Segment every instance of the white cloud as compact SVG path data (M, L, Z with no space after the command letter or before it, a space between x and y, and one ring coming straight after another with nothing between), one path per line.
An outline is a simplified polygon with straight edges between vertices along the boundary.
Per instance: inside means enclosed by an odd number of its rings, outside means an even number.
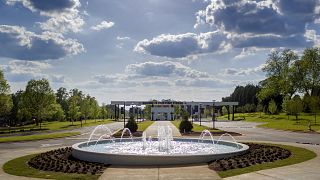
M35 60L58 59L70 54L75 55L85 51L84 50L83 45L76 40L68 38L65 38L62 34L51 32L46 31L41 34L36 34L32 32L28 31L23 27L18 26L0 25L0 39L2 39L0 42L0 56L7 57L15 59L28 60Z
M220 50L224 50L228 45L225 40L226 40L225 36L217 31L213 32L203 33L198 34L190 33L174 35L168 34L163 34L156 37L150 40L146 39L137 43L136 48L135 46L134 51L158 56L163 56L173 58L182 58L188 56L195 55L193 54L210 53L215 52Z
M104 29L108 29L112 27L113 25L114 27L114 22L102 21L102 22L96 25L91 27L92 30L100 31Z
M178 62L167 61L159 62L154 62L148 61L148 62L133 64L128 65L125 70L127 73L140 75L143 76L158 76L162 77L175 76L185 77L194 78L209 77L208 73L198 71L189 67L186 66Z
M224 69L224 73L225 75L240 76L245 76L255 74L263 73L262 70L265 66L265 64L262 64L256 67L250 68L238 68L240 69L232 68L228 68Z
M5 65L0 65L0 68L4 71L6 76L10 82L26 82L32 79L35 79L46 78L55 83L64 83L68 80L63 76L61 75L49 74L45 73L45 71L53 67L52 66L52 65L46 62L32 61L15 60L11 60Z
M85 23L80 14L79 9L81 5L79 0L54 0L50 1L28 0L6 0L7 4L12 5L16 3L22 3L23 6L29 9L33 12L39 12L43 16L49 17L48 21L43 22L39 22L40 26L43 30L61 33L72 32L77 32L81 31L82 27Z
M117 38L116 39L120 41L129 40L132 38L125 36L117 36Z

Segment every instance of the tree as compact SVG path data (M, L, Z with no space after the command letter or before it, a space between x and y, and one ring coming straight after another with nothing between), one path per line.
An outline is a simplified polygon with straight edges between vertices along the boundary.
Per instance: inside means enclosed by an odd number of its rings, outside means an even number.
M93 116L93 107L91 105L91 98L88 94L80 103L80 111L83 118L85 119L85 123L86 123L86 119L88 119L88 118Z
M56 99L57 103L59 103L61 106L65 114L67 114L68 110L68 102L69 94L66 89L67 88L61 87L57 90L57 91L55 95L56 95Z
M271 114L276 114L277 112L277 106L276 102L272 99L269 103L268 109Z
M287 110L290 114L295 116L296 118L296 120L298 120L298 116L303 110L303 103L300 97L300 96L297 95L293 97L289 102L288 107L287 105Z
M288 120L289 118L290 113L289 110L290 98L291 97L287 96L283 99L282 106L282 111L286 113L288 116Z
M48 111L47 116L46 114L47 119L51 120L55 120L62 121L65 119L65 115L63 110L60 104L58 103L53 103L55 104L51 104Z
M135 115L131 114L129 119L125 126L127 128L133 133L137 131L138 127L138 126L134 118L134 116Z
M239 102L239 106L243 106L246 104L253 104L257 105L258 102L257 95L260 90L260 88L261 87L250 84L245 85L247 86L237 86L232 94L228 97L226 97L222 98L222 101L225 102L229 102L234 101Z
M310 95L312 96L320 85L320 49L318 48L308 48L304 50L303 55L299 64L300 66L301 79L300 85L301 85L300 89L304 91L305 93Z
M261 112L262 114L264 107L263 109L263 105L259 103L256 108L256 111L259 112L260 116L259 116L261 119Z
M319 113L320 107L320 98L317 96L311 96L310 103L310 108L312 113L314 113L314 121L316 125L316 120L317 116L316 118L318 111Z
M222 115L227 115L228 113L228 111L225 105L224 107L223 105L222 110Z
M54 94L47 79L42 79L38 80L30 80L27 85L26 88L25 92L23 93L21 101L21 105L22 111L33 116L37 126L40 122L40 129L41 127L41 123L42 119L44 119L49 110L51 104L55 104L56 103Z
M12 98L10 94L10 87L7 81L4 77L4 75L0 68L0 118L2 118L7 117L10 113L13 106Z
M73 126L73 121L77 119L81 116L80 108L78 104L79 99L80 98L76 95L69 97L68 104L69 108L68 115L72 123Z
M189 132L191 132L193 128L193 126L191 122L189 120L189 113L183 110L182 113L182 120L179 125L179 131L184 133Z
M103 103L101 107L100 108L100 114L102 119L107 119L108 117L108 110L107 106Z

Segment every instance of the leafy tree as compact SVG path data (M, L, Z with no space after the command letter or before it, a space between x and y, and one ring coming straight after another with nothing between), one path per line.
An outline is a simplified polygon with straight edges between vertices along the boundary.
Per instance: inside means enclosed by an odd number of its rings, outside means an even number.
M53 103L55 104L51 104L49 108L49 110L46 116L47 118L47 119L51 120L55 120L64 121L65 117L65 116L64 112L60 104L58 103Z
M0 118L2 118L7 117L10 113L13 106L12 98L10 94L10 87L7 81L4 76L4 75L0 68Z
M250 84L245 85L247 86L237 86L232 94L228 97L222 98L222 101L225 102L230 102L234 101L239 102L239 106L243 106L246 104L254 104L256 105L258 103L257 94L260 90L260 88L261 87Z
M35 118L35 121L37 125L40 123L40 129L41 127L41 123L42 119L46 118L46 116L48 113L51 104L55 104L56 103L54 94L47 79L42 79L38 80L30 80L27 85L25 91L22 96L21 103L21 108L24 113L24 114L28 114Z
M24 92L25 91L20 90L16 92L17 93L12 94L13 107L11 112L11 116L10 119L15 121L8 124L14 125L13 124L15 125L20 124L21 124L22 120L26 117L23 118L21 115L21 111L20 108L21 110L20 104L21 106L21 99Z
M261 114L263 111L263 105L259 103L256 108L256 112L259 112L260 116L259 116L261 119Z
M103 103L101 107L100 108L100 114L102 119L104 119L108 118L108 110L107 106Z
M69 94L66 89L67 88L61 87L57 90L56 94L56 98L57 104L58 102L61 106L64 112L64 114L67 114L68 110L68 102Z
M277 106L276 102L272 99L269 104L269 108L268 106L269 110L269 112L272 114L276 114L277 112Z
M80 103L80 111L82 116L85 120L85 124L86 123L86 119L90 118L88 117L93 117L93 108L91 104L91 98L88 94Z
M311 96L310 103L310 108L312 113L314 113L314 119L316 125L317 114L320 110L320 98L317 96Z
M72 123L72 126L74 121L74 120L78 119L81 115L80 108L79 104L78 106L79 97L76 95L69 97L68 104L69 108L68 115Z
M295 116L296 118L296 120L298 120L298 116L303 110L303 103L300 97L300 96L297 95L293 97L289 102L288 107L287 105L287 110L290 114Z
M299 64L300 66L300 74L301 79L300 85L301 85L300 89L304 91L305 93L310 95L314 95L316 90L320 85L320 49L318 48L307 48L306 50L305 48L303 55Z

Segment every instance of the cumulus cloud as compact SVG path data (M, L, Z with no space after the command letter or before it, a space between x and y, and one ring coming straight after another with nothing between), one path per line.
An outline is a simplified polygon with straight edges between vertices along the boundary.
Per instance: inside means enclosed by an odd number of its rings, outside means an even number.
M46 78L53 82L58 83L62 83L66 82L66 78L64 76L60 75L48 75L43 72L53 67L52 66L52 65L46 62L32 61L15 60L11 60L8 64L4 65L0 65L0 67L5 73L7 77L10 82L26 82L30 80L31 79L35 79Z
M262 70L265 66L265 64L262 64L256 67L250 68L243 68L245 69L241 68L240 69L232 68L228 68L224 69L224 74L229 75L236 76L249 75L262 73Z
M133 51L145 53L158 56L162 56L174 58L180 58L196 54L214 52L226 48L228 44L225 42L225 38L223 34L222 34L217 31L211 32L198 34L190 33L174 35L168 34L163 34L156 37L150 40L146 39L142 41L138 42L138 43Z
M122 85L127 86L139 86L144 87L148 86L159 87L201 87L205 88L214 87L225 87L233 84L219 80L205 72L198 71L190 67L189 67L177 62L165 61L163 62L148 62L133 64L126 66L124 74L106 75L97 75L93 77L95 81L104 85L107 84L112 85L117 87Z
M104 29L108 29L112 27L113 25L114 27L114 22L102 21L102 22L96 25L91 27L92 30L100 31Z
M257 1L239 0L211 0L209 4L204 10L200 10L196 15L196 20L195 29L203 25L212 30L206 33L198 34L191 33L172 35L167 35L163 34L150 40L146 39L138 43L135 48L135 51L158 56L163 56L173 58L181 58L196 54L217 52L226 51L232 48L276 48L280 47L295 48L314 46L317 42L312 39L307 39L305 35L308 25L319 22L320 16L320 1L316 0L304 1L306 0L261 0Z
M167 61L161 62L154 62L148 61L150 62L139 63L135 64L131 64L126 67L126 72L131 74L135 74L143 76L161 76L159 77L177 76L193 78L209 77L208 73L198 71L189 67L186 66L178 62Z
M70 32L79 32L84 24L85 23L81 16L79 12L79 8L81 5L79 0L54 0L50 1L36 0L6 0L7 4L12 5L19 3L33 12L39 12L41 16L45 16L49 18L47 21L38 23L43 30L62 33Z
M37 60L58 59L63 57L69 54L78 54L84 51L83 45L77 41L73 39L65 38L62 34L51 32L44 32L41 34L36 34L32 32L28 31L23 27L18 26L0 25L0 57L6 57L15 59L28 60Z

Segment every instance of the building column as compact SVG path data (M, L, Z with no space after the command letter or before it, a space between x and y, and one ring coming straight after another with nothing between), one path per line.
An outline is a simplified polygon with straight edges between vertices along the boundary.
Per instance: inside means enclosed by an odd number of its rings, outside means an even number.
M227 108L228 114L228 120L230 120L230 106L228 104Z

